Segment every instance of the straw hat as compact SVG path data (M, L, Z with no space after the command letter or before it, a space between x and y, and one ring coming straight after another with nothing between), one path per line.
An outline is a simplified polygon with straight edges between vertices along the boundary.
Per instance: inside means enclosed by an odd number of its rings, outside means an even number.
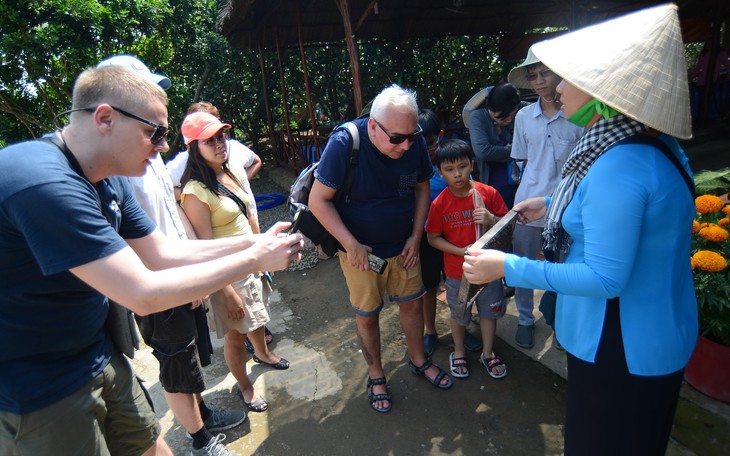
M525 67L533 64L540 63L540 61L534 54L531 46L523 63L513 68L509 73L507 79L513 86L524 89L531 89L532 87L525 77L526 73Z
M471 112L484 106L485 101L487 96L493 87L494 86L490 86L481 90L471 97L463 107L462 116L463 121L464 125L468 128L469 122L469 117Z
M685 58L676 5L668 4L642 10L549 40L537 43L533 47L534 54L547 66L569 83L628 116L652 128L679 138L688 139L692 137L688 86Z

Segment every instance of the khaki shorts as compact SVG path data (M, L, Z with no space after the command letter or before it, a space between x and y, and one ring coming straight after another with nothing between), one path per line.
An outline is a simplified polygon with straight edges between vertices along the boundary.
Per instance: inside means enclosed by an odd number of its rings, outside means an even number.
M221 298L222 294L220 291L211 295L210 300L214 321L212 325L209 318L209 325L216 333L218 339L222 339L228 331L235 330L242 334L246 334L267 324L270 320L269 297L271 290L269 283L262 281L263 274L257 272L249 275L240 281L231 283L243 302L245 314L242 320L231 320L228 316L228 310L226 304Z
M119 352L115 352L107 366L95 378L71 395L43 409L22 415L0 412L0 452L3 456L36 455L64 456L69 455L138 456L151 447L160 435L161 429L146 392L135 376L127 360Z
M400 255L386 259L388 265L382 275L372 271L361 271L351 266L345 252L339 251L338 254L340 265L346 280L350 294L350 299L354 312L358 315L366 317L377 315L381 310L384 304L383 299L384 293L388 294L390 302L407 302L419 298L425 294L425 289L422 282L420 263L408 270L403 267L403 260Z

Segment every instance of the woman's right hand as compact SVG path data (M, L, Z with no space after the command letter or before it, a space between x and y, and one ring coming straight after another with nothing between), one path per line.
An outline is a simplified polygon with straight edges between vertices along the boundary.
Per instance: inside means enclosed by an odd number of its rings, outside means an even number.
M523 224L525 224L539 219L545 216L547 208L545 197L533 197L522 201L514 206L513 210L518 213L518 221Z
M245 314L243 302L241 298L231 285L229 285L219 292L222 299L226 306L229 320L239 321L244 318Z

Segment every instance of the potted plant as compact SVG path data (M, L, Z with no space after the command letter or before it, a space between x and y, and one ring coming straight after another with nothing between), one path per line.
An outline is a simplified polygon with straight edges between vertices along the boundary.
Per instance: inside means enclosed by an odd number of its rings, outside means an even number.
M730 268L727 263L730 256L730 207L727 200L727 193L730 188L730 168L719 171L699 173L695 178L697 218L693 222L691 261L694 278L694 285L699 308L700 335L695 350L685 371L685 379L698 390L712 397L730 403Z

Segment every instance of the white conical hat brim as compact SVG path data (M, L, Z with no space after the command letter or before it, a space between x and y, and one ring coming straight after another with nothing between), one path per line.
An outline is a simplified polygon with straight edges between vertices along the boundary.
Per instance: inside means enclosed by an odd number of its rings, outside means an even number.
M509 73L507 79L512 85L519 88L528 89L533 88L526 78L526 67L541 62L534 54L531 46L523 63L513 68Z
M469 119L471 112L483 106L488 94L494 86L490 86L486 88L481 90L471 97L464 106L462 112L462 118L464 125L468 128L469 123Z
M691 138L691 118L685 57L676 7L673 3L646 9L548 40L533 45L533 52L539 60L569 83L632 118L650 127L673 136L686 139Z

